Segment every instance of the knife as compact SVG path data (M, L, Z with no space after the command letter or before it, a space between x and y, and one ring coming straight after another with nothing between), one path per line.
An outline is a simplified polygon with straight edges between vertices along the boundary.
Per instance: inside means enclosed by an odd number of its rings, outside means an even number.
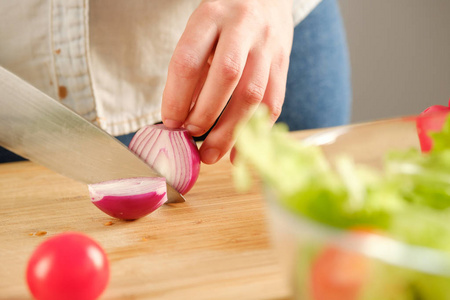
M123 178L140 177L164 177L159 174L133 153L123 144L115 138L60 103L7 70L0 66L0 145L9 150L19 155L70 178L87 184ZM167 185L168 202L184 202L184 197L172 187Z

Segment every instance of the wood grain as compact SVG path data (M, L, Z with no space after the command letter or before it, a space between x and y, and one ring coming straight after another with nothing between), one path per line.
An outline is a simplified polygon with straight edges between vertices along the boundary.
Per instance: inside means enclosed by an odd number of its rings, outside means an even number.
M288 299L291 295L280 267L276 252L270 241L266 221L266 206L262 195L257 186L248 193L238 193L234 188L231 175L232 166L227 157L213 165L202 165L199 178L195 186L186 196L187 202L165 205L147 217L131 222L119 221L104 214L91 203L86 185L74 181L31 162L0 163L0 299L31 299L25 281L26 263L33 250L48 237L67 231L84 232L99 242L107 253L111 266L111 277L109 285L101 299ZM382 121L358 128L356 134L343 138L341 143L351 148L366 146L366 150L355 152L363 154L363 161L371 162L382 147L403 147L417 145L414 123L408 124L400 120ZM324 129L291 133L295 138L301 139ZM339 152L337 147L332 147L324 152ZM372 132L383 132L375 137Z
M265 206L261 194L257 188L248 193L242 194L235 191L231 176L231 165L226 157L214 166L202 165L198 183L186 196L187 202L165 205L151 215L136 221L128 222L113 219L96 208L90 201L86 185L71 180L31 162L21 162L0 164L0 299L31 299L25 280L26 263L33 250L46 239L56 234L68 231L84 232L99 242L107 253L111 266L111 277L109 285L101 299L282 299L289 298L289 292L280 270L275 252L271 245L266 227Z

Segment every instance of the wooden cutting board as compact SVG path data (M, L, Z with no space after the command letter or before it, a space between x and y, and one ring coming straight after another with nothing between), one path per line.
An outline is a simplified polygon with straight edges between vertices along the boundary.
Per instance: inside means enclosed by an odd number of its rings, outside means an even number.
M68 231L84 232L99 242L107 252L111 268L111 279L102 299L286 299L292 297L279 265L276 252L270 241L267 228L266 207L262 194L257 185L247 193L239 193L235 190L232 179L232 166L227 157L213 165L202 165L199 178L193 189L187 194L185 203L165 205L150 215L139 220L130 222L113 219L96 208L90 201L86 185L74 181L31 162L21 162L0 164L0 299L31 299L25 280L25 268L32 251L44 240L56 234ZM379 156L380 149L396 147L418 146L414 123L402 118L395 120L375 123L358 129L340 143L351 148L365 146L364 151L358 151L361 161L372 163L374 158ZM296 138L300 139L323 130L312 130L292 133ZM340 149L330 146L324 152L338 153ZM322 138L331 138L327 132ZM383 134L374 135L375 131Z
M96 208L90 201L87 186L72 180L31 162L0 163L0 299L31 299L25 280L26 264L33 250L46 239L56 234L68 231L84 232L99 242L107 253L111 267L110 284L101 299L287 299L290 294L279 267L276 253L270 242L266 224L266 207L262 196L257 187L245 194L236 192L232 180L232 166L227 157L214 165L202 165L199 178L194 188L187 194L185 203L165 205L152 214L139 220L129 222L113 219Z

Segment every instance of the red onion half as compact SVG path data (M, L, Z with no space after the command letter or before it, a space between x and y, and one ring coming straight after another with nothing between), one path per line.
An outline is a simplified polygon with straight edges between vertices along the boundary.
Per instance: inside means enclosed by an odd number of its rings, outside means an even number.
M113 217L125 220L134 220L146 216L157 209L167 201L167 190L165 178L160 177L143 177L141 178L132 178L113 180L88 185L90 196L93 204L97 206L100 210Z
M166 178L167 182L181 194L186 194L194 185L198 177L200 169L200 155L196 144L192 137L186 129L169 129L162 124L145 126L135 134L128 148L137 155L155 170Z

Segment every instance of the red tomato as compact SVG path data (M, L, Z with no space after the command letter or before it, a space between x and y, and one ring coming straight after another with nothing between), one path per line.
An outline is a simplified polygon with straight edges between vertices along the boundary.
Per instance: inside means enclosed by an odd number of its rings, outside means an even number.
M416 121L416 125L421 148L422 152L429 152L432 148L432 140L429 135L429 132L437 132L441 130L444 123L450 110L450 108L445 106L439 105L435 105L430 107L425 110L417 117Z
M26 272L26 277L29 289L35 298L40 300L65 299L65 300L78 299L89 300L98 298L106 287L109 279L109 264L105 253L101 247L93 240L84 234L70 232L58 235L48 239L38 246L29 260Z
M313 263L311 271L311 289L314 300L354 300L358 298L358 295L368 275L368 259L362 255L331 246L324 249L318 256Z

